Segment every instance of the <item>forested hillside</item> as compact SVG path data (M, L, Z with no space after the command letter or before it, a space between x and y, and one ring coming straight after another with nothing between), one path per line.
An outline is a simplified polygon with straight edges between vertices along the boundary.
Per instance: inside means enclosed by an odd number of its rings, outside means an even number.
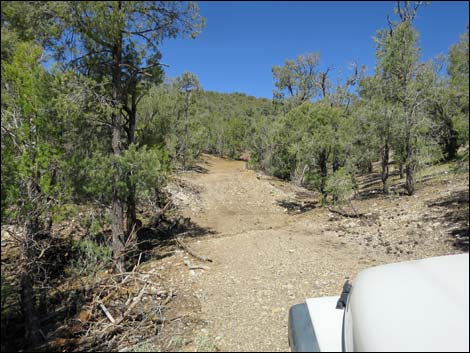
M419 34L413 22L423 3L399 2L394 16L383 19L383 29L378 29L375 38L375 66L371 75L360 62L344 68L342 76L328 65L314 47L279 66L270 63L273 77L273 99L258 98L241 93L219 93L204 89L195 73L186 72L178 77L169 77L165 72L167 64L160 50L161 43L177 38L196 38L204 29L205 20L192 2L120 1L86 2L82 1L1 1L1 163L2 277L2 349L45 348L53 341L55 349L104 349L101 343L116 336L128 322L129 311L112 320L98 304L106 302L98 293L103 283L112 287L119 276L129 275L142 261L142 234L160 244L189 228L177 215L169 188L181 173L203 172L199 163L204 153L232 160L246 159L248 168L296 185L319 195L319 206L328 207L345 204L356 198L365 174L379 172L382 194L406 198L417 193L417 172L451 162L451 172L469 177L469 29L467 25L446 54L427 61L421 60ZM73 326L71 318L80 313L82 305L110 320L116 327L101 327L91 341L85 331L98 328L98 321L67 336L59 332L60 325ZM57 338L75 339L71 347ZM391 176L399 176L403 183L391 183ZM164 303L173 296L159 297Z

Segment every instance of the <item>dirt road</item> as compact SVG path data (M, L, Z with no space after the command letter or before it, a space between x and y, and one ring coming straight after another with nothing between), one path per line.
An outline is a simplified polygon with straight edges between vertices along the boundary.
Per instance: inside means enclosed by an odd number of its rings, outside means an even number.
M345 242L328 229L328 218L324 210L317 210L314 217L311 213L301 214L302 210L313 207L305 190L260 176L256 172L245 169L245 162L224 160L206 155L201 173L192 173L184 178L201 189L199 201L189 205L184 212L199 226L215 232L215 236L190 244L196 251L214 259L209 271L192 271L197 280L193 282L201 302L203 316L209 324L208 331L218 348L223 351L288 351L287 332L288 308L293 304L301 302L307 297L339 294L344 280L354 275L360 269L377 263L374 258L357 246Z

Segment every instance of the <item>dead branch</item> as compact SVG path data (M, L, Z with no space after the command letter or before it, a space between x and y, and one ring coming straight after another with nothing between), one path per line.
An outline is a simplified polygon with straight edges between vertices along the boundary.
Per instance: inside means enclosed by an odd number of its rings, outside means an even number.
M360 214L356 212L353 214L347 213L343 211L337 210L330 207L328 207L328 209L330 212L338 214L344 217L351 218L357 218L366 217L366 215L364 214Z
M126 318L135 307L136 305L140 303L142 297L145 293L146 287L147 289L147 283L140 291L138 295L133 299L133 301L126 311L110 326L109 326L103 330L101 330L99 337L103 338L111 334L112 334L121 327L120 325Z
M170 202L169 200L161 210L161 214L164 214L172 204L172 200L170 200Z
M162 306L166 306L170 301L175 294L173 291L170 291L168 294L167 298L163 301Z
M190 255L199 260L205 262L212 262L212 259L211 259L206 256L201 256L197 254L180 240L180 239L176 237L174 240L175 240L176 244Z
M352 202L352 200L349 200L349 203L355 215L358 215L359 221L360 221L362 225L367 226L366 222L364 222L364 220L359 215L357 211ZM364 216L366 217L365 214Z
M108 310L105 306L106 305L100 304L99 305L101 309L102 309L106 316L110 321L110 322L114 324L116 321Z
M208 270L211 269L207 266L199 265L195 265L191 264L188 260L184 260L184 264L188 267L189 270L195 270L197 269Z
M116 321L116 325L117 325L123 321L129 314L137 304L141 301L142 297L144 294L147 287L147 285L146 283L139 293L137 297L135 297L132 303L129 307L120 318Z

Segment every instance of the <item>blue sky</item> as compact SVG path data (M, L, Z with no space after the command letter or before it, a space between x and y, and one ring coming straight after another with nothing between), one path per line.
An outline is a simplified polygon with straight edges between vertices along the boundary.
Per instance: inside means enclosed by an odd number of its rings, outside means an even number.
M349 63L356 61L360 64L366 64L371 73L375 62L373 37L378 29L387 27L387 14L393 15L394 2L325 2L281 1L276 2L250 1L199 1L200 14L206 18L206 26L200 36L194 40L188 39L178 39L166 40L162 46L162 62L171 65L166 70L167 76L174 77L186 71L194 72L199 78L204 89L222 92L241 92L259 97L272 98L273 82L271 70L272 65L282 65L285 60L310 52L320 52L321 66L333 66L332 79L348 73L347 68ZM469 21L469 2L436 1L427 6L421 8L415 21L415 25L420 33L420 42L423 60L431 58L440 53L447 53L449 46L456 42Z

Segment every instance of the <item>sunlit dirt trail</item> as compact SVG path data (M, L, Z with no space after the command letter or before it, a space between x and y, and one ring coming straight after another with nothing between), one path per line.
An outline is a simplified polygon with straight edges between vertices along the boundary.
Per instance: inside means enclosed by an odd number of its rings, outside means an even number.
M334 233L328 230L328 217L324 210L320 209L304 213L291 214L287 206L304 206L309 204L308 200L299 199L299 195L305 194L306 190L263 177L245 167L245 162L224 160L213 156L205 156L199 173L191 173L183 177L200 189L200 201L189 207L184 211L198 226L214 232L214 236L195 241L190 245L199 253L214 259L209 270L194 272L196 279L193 283L196 292L201 301L203 318L209 323L208 331L219 349L225 351L288 351L287 330L288 309L293 304L301 302L307 297L339 294L345 278L352 276L360 269L377 263L358 247L341 241Z

